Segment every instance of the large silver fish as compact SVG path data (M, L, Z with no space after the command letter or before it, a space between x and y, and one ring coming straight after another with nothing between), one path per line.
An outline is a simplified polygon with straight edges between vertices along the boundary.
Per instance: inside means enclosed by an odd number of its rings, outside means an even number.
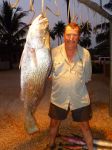
M28 133L31 134L39 130L36 123L35 119L34 114L39 103L42 97L44 89L44 87L46 79L48 76L51 66L50 47L49 35L48 26L48 19L44 17L40 14L32 23L29 29L27 36L26 41L23 52L21 58L20 64L21 70L21 100L25 101L24 102L25 118L25 127Z

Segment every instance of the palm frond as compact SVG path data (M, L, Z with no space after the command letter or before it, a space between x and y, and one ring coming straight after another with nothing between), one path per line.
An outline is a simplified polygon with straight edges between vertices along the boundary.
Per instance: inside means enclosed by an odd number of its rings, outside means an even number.
M25 36L28 29L28 25L25 24L27 23L22 22L22 18L29 14L27 13L29 12L23 11L22 12L22 8L19 7L15 8L11 6L9 2L5 1L4 0L0 7L0 46L4 47L4 49L2 47L2 51L3 50L6 50L8 58L4 58L11 62L12 58L11 58L14 53L14 56L17 52L18 61L19 60L18 51L23 47L25 40ZM1 51L1 48L0 50Z
M88 38L82 37L81 37L79 42L82 47L86 47L85 48L90 46L91 44L91 39L87 37Z
M55 40L55 32L53 30L49 30L50 37L54 40Z
M16 32L15 32L13 36L14 36L14 38L20 37L24 37L25 36L27 31L28 31L29 25L27 25L25 26Z

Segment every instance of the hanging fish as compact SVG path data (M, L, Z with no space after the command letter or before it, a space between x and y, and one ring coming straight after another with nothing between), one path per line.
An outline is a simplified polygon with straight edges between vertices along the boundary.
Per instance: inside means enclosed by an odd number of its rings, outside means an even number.
M25 127L28 133L31 134L38 131L40 129L38 129L34 115L37 107L40 102L43 95L45 83L49 73L51 66L50 47L48 25L48 19L44 17L44 16L40 14L32 23L29 29L27 36L26 41L23 52L21 58L20 62L21 72L21 100L25 101L24 102L25 120Z

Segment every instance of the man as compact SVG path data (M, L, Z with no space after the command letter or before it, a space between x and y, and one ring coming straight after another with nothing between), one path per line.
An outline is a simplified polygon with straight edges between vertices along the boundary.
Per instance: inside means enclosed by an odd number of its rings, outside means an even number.
M66 119L69 109L72 113L73 120L79 122L80 128L81 128L86 142L89 150L93 150L93 146L92 137L89 124L89 120L90 120L92 116L91 113L90 101L86 86L86 85L91 79L91 62L89 52L85 49L78 45L80 34L80 29L78 25L74 23L70 23L65 27L64 38L64 44L61 45L57 47L52 50L53 71L52 80L52 85L51 102L49 111L49 115L51 119L50 124L50 134L49 136L50 140L49 145L50 149L54 149L55 147L55 142L56 136L58 132L59 126L62 120Z

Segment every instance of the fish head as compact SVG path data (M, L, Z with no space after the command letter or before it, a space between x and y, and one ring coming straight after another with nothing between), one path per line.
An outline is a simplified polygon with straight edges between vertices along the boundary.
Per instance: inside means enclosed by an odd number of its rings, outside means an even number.
M37 44L38 48L42 48L43 47L48 48L50 47L49 44L50 46L49 42L50 44L49 39L50 41L49 34L49 23L47 18L42 15L40 15L36 17L34 21L33 20L31 27L30 25L29 34L31 40L34 39L35 39L36 42L37 40Z

